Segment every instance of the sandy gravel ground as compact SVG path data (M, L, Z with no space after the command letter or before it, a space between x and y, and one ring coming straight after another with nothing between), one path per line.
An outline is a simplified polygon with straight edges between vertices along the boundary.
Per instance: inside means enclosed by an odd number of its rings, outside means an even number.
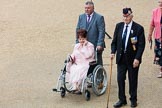
M75 39L75 29L78 17L79 14L84 12L84 4L85 0L0 0L0 95L0 108L106 108L107 92L103 96L98 97L93 93L90 101L85 101L84 96L80 96L69 94L67 94L65 98L61 98L59 93L52 92L52 88L57 84L57 80L65 58L68 53L71 53ZM134 15L134 20L144 26L146 35L147 37L151 12L151 11L157 4L157 0L94 0L95 6L95 10L103 15L104 15L106 23L106 31L112 36L116 22L122 21L122 16L121 11L123 7L132 7ZM159 66L153 65L153 50L149 50L149 45L148 42L144 53L143 62L140 69L139 76L138 99L138 108L161 108L162 102L162 79L155 78L159 70ZM118 100L117 95L116 70L116 66L114 62L111 89L109 108L113 108L113 104ZM109 56L110 52L110 45L111 41L106 37L105 39L107 47L104 52L104 66L107 71L108 76L109 75L110 65L110 60ZM128 87L128 82L126 86L127 97L129 100ZM128 105L123 108L130 108L130 103L128 100Z

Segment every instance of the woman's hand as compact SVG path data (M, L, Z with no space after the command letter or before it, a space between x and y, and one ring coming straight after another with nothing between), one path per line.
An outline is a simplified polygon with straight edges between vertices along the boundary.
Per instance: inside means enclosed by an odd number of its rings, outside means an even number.
M88 43L88 41L84 41L83 45L86 46Z
M149 33L148 38L149 44L152 40L152 35L150 34Z

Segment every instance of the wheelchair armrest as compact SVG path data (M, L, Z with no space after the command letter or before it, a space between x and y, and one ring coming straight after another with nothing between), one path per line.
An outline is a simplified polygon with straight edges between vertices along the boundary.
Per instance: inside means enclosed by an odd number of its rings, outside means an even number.
M93 61L88 64L90 65L96 65L98 63L95 61Z

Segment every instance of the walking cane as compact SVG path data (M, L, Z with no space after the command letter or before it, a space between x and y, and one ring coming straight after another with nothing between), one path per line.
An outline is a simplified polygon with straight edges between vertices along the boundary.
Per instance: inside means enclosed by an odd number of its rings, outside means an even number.
M108 108L109 100L110 93L111 83L112 71L112 65L113 59L111 57L110 70L110 74L108 87L108 91L107 104L107 108Z

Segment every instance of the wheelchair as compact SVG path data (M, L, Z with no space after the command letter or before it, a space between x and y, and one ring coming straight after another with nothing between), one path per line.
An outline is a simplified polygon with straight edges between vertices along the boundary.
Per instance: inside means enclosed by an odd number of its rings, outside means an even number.
M81 91L82 95L84 92L84 96L87 101L90 100L91 96L89 89L92 88L92 91L98 96L99 96L105 93L107 89L108 80L106 71L105 70L103 66L97 64L97 60L93 62L92 62L89 64L90 66L88 70L87 75L85 79L83 79L81 86ZM67 64L69 61L69 59L67 59L64 61L64 65L61 71L61 73L59 77L58 76L58 80L57 83L56 88L53 89L53 91L58 92L60 92L62 98L65 97L66 93L67 92L71 93L72 91L72 86L68 81L66 77L67 73L66 68Z

